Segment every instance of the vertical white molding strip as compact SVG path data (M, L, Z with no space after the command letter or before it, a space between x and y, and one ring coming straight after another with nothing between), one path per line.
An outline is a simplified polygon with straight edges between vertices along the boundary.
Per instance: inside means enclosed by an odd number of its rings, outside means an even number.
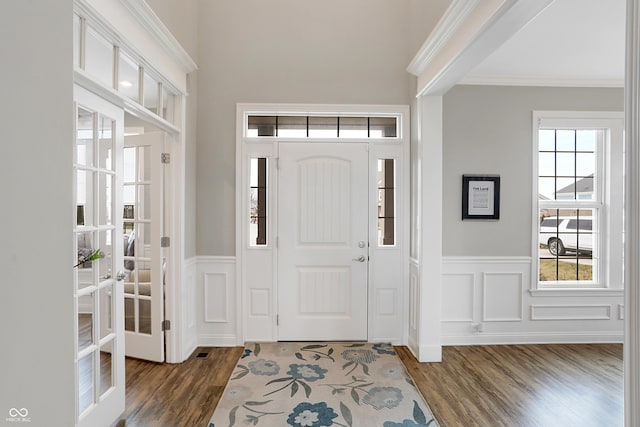
M627 0L626 57L625 84L625 116L626 126L625 149L626 153L625 230L625 330L624 361L625 391L624 395L625 405L625 427L640 427L640 411L638 407L640 400L640 265L640 199L640 148L639 144L640 132L640 0Z
M418 309L419 313L419 329L418 333L419 347L418 361L423 362L440 362L442 358L441 330L442 234L442 198L443 130L443 113L442 96L423 96L418 99L420 104L421 138L422 157L421 162L421 200L420 213L422 228L420 239L420 285Z

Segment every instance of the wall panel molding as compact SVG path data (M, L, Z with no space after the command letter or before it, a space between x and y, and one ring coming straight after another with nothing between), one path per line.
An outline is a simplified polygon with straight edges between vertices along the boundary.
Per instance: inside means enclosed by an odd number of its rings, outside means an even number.
M195 284L194 288L195 302L195 317L198 346L233 346L242 344L242 338L240 332L240 322L238 318L238 286L236 282L236 262L235 257L225 257L207 256L195 258Z
M621 342L623 334L623 295L619 292L605 291L593 293L589 290L531 293L531 267L533 260L529 257L475 257L444 257L442 264L442 304L441 329L443 345L467 345L533 343L580 343Z
M204 305L204 321L210 323L229 323L228 315L230 302L228 297L229 293L228 287L229 285L228 273L204 273L203 281Z
M544 305L540 304L530 305L531 313L531 320L560 320L564 321L587 320L610 320L612 317L612 306L605 304L548 304Z

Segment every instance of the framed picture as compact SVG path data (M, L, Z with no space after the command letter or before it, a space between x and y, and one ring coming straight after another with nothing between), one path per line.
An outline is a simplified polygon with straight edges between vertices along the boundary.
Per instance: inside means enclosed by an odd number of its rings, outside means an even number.
M463 175L462 186L462 220L469 219L495 220L499 220L500 196L500 175Z

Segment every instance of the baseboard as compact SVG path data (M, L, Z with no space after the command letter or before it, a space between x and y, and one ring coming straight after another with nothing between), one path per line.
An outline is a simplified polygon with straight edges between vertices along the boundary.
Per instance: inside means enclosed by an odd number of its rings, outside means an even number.
M484 333L471 336L442 336L442 346L488 345L504 345L527 344L588 344L623 343L624 339L624 334L617 332L592 332L558 333L556 334L544 332L546 333L520 333L516 334L508 333Z
M426 345L419 347L419 353L417 356L418 361L422 363L425 362L442 362L442 345Z
M198 336L198 347L234 347L239 346L237 338L235 335L208 335L202 334Z

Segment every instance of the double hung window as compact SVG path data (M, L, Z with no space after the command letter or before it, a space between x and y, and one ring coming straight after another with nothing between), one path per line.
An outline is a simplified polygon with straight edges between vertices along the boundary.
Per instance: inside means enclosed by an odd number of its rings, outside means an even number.
M538 288L581 288L606 287L610 286L609 262L621 262L621 245L622 198L613 191L612 183L622 183L621 132L616 125L596 118L584 117L557 117L558 113L547 113L552 117L534 116L534 122L539 125L534 133L535 159L534 193L536 197L534 216L534 236L538 283Z

